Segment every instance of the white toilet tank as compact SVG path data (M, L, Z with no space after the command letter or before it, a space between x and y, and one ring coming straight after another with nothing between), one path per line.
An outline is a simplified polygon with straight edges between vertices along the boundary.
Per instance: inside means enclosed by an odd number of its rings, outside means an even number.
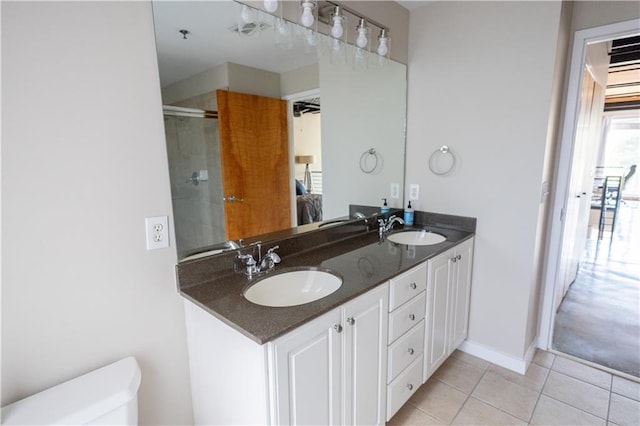
M137 425L138 415L137 393L141 380L141 371L134 357L129 357L116 362L28 397L2 408L1 417L1 425Z

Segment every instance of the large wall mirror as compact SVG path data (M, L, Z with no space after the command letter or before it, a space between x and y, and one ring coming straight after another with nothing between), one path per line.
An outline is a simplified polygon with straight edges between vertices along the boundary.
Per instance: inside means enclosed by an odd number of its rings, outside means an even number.
M387 198L391 207L402 207L404 168L406 100L406 66L348 45L338 46L333 39L252 8L247 24L240 2L228 1L154 1L153 11L164 112L178 258L182 259L196 252L222 247L224 242L298 226L315 230L311 223L323 223L349 215L349 205L380 206L382 198ZM399 198L391 198L391 186L399 187ZM347 23L355 28L357 22Z

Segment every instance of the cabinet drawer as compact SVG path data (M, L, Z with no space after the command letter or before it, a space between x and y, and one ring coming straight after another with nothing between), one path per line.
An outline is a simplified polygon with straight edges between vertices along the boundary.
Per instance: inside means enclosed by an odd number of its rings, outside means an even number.
M426 281L427 277L426 264L422 264L390 280L390 289L389 310L390 312L406 302L410 299L426 289Z
M388 349L388 372L387 383L389 383L394 379L412 362L423 354L425 331L424 319L417 325L391 345Z
M406 402L416 391L422 384L422 371L423 357L419 355L418 359L414 360L411 365L395 379L387 388L387 421L389 421L393 416Z
M422 293L399 308L392 312L389 316L389 343L391 343L401 336L412 327L420 322L425 317L426 301L426 293L423 291Z

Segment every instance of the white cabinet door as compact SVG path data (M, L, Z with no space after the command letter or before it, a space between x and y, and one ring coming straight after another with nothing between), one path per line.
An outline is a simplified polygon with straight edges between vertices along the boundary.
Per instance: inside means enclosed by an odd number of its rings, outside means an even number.
M426 329L424 358L424 382L441 365L449 354L448 347L449 323L449 298L451 267L450 259L453 255L453 250L449 250L428 261L428 275L426 301Z
M306 425L311 424L337 424L341 423L342 380L341 382L343 340L342 309L338 308L278 339L272 344L274 361L273 375L275 382L274 390L275 398L274 405L275 413L274 424Z
M472 268L473 250L473 238L462 243L454 248L454 257L452 258L453 270L450 292L451 297L450 318L450 326L449 353L452 353L466 338L468 334L468 322L470 295L471 272Z
M345 386L344 415L343 424L362 425L375 425L384 424L385 420L386 387L388 314L388 286L385 285L350 302L343 307L343 313L345 332Z
M298 425L307 424L384 424L385 417L388 320L388 285L384 284L369 292L278 339L271 344L273 385L272 389L274 414L272 423Z

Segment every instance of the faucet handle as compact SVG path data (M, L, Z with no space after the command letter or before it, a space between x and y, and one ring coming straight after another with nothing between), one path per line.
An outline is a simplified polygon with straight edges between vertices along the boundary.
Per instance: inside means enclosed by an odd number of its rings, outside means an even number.
M267 254L272 260L276 264L281 262L281 260L280 256L276 253L275 254L275 250L279 249L279 246L277 245L273 247L269 249L268 248Z

